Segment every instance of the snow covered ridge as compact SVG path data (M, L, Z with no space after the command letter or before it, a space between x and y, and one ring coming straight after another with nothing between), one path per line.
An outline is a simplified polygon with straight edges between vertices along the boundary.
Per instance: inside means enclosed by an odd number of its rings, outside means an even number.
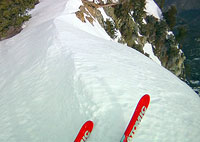
M87 20L85 20L86 24L81 22L80 21L76 16L75 14L78 10L79 11L80 6L83 5L82 1L80 0L69 0L66 6L64 12L63 10L63 15L68 17L67 18L66 22L67 21L70 25L71 24L77 28L98 37L103 38L108 40L112 40L111 39L95 18L88 12L90 16L94 20L91 24L87 18L85 18L87 16L84 12L84 18ZM62 18L62 15L59 17Z
M42 0L32 12L33 17L27 24L24 30L16 36L10 39L0 42L0 128L0 142L73 142L81 126L86 121L91 119L94 123L94 128L88 142L115 142L120 140L136 106L141 96L147 93L151 95L151 101L148 109L139 126L134 138L135 142L157 141L160 142L200 142L199 132L200 126L200 105L199 98L184 82L180 81L177 77L142 54L126 46L107 39L101 35L105 34L101 28L90 24L85 24L75 17L75 12L82 1L76 0L57 0L57 2L50 0Z

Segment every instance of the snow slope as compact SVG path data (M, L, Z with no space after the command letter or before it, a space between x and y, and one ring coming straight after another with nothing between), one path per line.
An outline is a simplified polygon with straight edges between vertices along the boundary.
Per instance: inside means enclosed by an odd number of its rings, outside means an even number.
M143 49L145 54L146 52L152 60L158 64L161 65L161 63L157 56L154 55L153 48L151 44L147 42L144 46Z
M155 2L153 1L155 0L146 0L146 4L145 9L146 7L145 11L147 12L147 15L152 15L156 18L158 19L162 19L162 12Z
M10 39L0 42L0 133L0 142L72 142L75 138L82 124L89 119L94 121L95 127L87 142L116 142L120 140L136 106L141 96L147 93L151 95L151 103L136 133L134 140L136 142L170 142L200 142L200 99L184 82L180 81L177 77L145 56L134 50L124 45L122 45L108 39L106 34L97 24L93 27L88 23L81 23L75 16L74 12L82 2L79 0L58 0L56 3L52 0L42 0L32 12L33 18L26 24L26 28L18 35Z

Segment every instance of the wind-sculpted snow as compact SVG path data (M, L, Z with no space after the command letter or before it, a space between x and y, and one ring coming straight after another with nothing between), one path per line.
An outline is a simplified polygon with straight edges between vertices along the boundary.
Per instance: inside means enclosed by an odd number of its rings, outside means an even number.
M51 18L44 16L40 17L42 10L40 7L46 7L46 11L53 8L49 4L53 0L43 0L36 8L33 12L34 17L20 34L13 38L0 42L0 133L0 142L72 142L75 138L82 124L89 119L94 121L94 128L88 142L115 142L120 140L136 106L141 96L147 93L151 95L151 100L150 105L136 133L134 140L136 142L144 142L148 141L165 142L173 141L178 142L199 142L200 138L199 134L200 124L200 101L198 96L184 83L168 71L140 53L128 47L106 39L105 37L101 38L97 35L99 31L103 35L103 31L97 25L87 33L89 25L85 25L76 18L74 13L68 13L74 10L61 0L60 2L69 9L51 11L55 15ZM61 4L54 3L54 6L58 8ZM38 20L38 24L34 23Z
M162 19L162 12L160 8L158 7L154 1L155 0L146 0L146 3L145 10L147 13L147 15L152 15L156 18L158 19Z

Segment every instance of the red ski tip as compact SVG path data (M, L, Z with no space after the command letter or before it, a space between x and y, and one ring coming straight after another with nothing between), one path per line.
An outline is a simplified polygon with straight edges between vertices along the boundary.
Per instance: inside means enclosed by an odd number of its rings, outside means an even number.
M137 105L134 113L131 119L123 136L122 137L120 142L131 142L133 138L133 134L134 135L136 130L142 119L149 105L150 101L150 96L147 94L143 96L139 101Z
M93 129L94 124L93 123L93 122L89 120L90 121L85 122L81 128L75 140L73 141L76 142L85 142L86 140L89 136Z

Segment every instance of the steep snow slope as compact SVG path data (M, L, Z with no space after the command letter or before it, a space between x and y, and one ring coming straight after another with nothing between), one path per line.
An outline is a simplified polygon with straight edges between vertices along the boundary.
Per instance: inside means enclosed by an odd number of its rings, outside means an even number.
M155 0L146 0L146 4L145 9L146 7L145 11L147 12L147 15L152 15L158 19L162 19L162 13L160 9L156 4L154 1Z
M75 16L74 12L81 3L80 0L60 0L56 3L52 0L41 0L41 3L32 11L33 17L27 24L25 29L18 35L8 40L0 42L0 133L0 142L72 142L76 136L82 124L89 119L94 121L95 125L91 136L87 142L114 142L119 141L130 119L138 101L145 93L149 93L151 97L151 104L136 133L134 142L145 142L149 141L164 142L174 141L177 142L199 142L200 138L199 134L200 126L200 101L198 96L184 83L175 76L148 58L136 51L132 49L109 40L106 34L97 24L93 27L89 24L81 23Z

